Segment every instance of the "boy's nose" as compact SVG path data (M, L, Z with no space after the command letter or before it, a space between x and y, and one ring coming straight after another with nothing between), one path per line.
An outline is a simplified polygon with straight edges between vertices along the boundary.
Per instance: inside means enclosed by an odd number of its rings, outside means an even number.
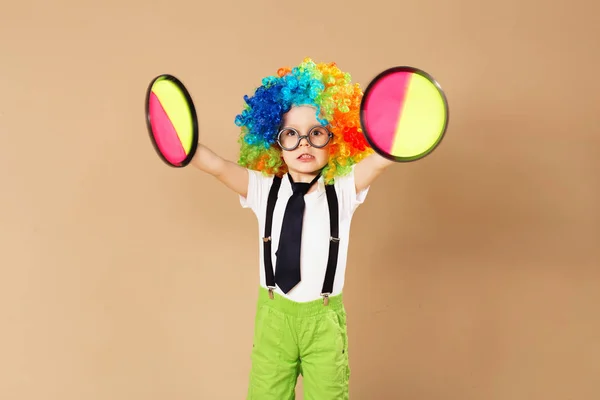
M299 146L304 146L302 145L310 146L310 141L309 143L308 138L304 137L300 138Z

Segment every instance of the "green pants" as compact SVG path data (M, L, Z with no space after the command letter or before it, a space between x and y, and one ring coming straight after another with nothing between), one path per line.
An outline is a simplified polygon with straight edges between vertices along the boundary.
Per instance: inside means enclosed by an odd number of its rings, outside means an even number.
M295 388L299 374L303 377L304 400L343 400L349 398L349 382L350 372L348 360L348 344L346 322L346 314L341 295L330 297L328 305L324 305L323 300L301 303L294 302L274 293L274 300L269 297L268 290L260 287L255 323L254 342L251 356L252 362L247 400L295 400Z

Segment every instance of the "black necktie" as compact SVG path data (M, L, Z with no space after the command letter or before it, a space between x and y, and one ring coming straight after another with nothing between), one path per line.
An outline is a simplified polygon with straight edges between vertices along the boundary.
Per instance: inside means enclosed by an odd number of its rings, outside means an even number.
M282 223L282 227L279 242L279 246L276 254L277 258L276 264L275 277L276 282L283 292L287 293L300 282L301 277L300 272L300 259L302 228L305 204L304 197L312 185L318 181L320 174L315 177L312 182L308 183L300 182L296 184L288 173L289 180L292 186L293 192L287 203Z

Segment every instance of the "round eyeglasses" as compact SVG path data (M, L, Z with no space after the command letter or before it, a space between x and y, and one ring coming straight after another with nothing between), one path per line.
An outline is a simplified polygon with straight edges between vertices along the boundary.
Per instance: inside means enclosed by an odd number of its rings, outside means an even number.
M296 149L299 145L302 139L305 138L312 147L321 148L327 145L333 136L333 135L325 126L315 126L309 131L308 135L300 135L296 129L292 128L284 128L278 133L277 142L283 150L291 151Z

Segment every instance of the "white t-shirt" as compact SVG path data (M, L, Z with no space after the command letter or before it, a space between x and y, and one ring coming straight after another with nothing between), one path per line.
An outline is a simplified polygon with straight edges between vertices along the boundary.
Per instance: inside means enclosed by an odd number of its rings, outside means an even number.
M329 255L329 239L330 235L329 212L324 182L322 177L315 183L316 189L305 195L305 213L303 221L301 256L301 282L285 295L278 287L274 290L279 294L297 302L303 302L320 299ZM338 199L339 217L339 237L340 235L338 262L334 282L332 296L342 292L344 284L351 222L352 217L357 207L365 201L369 187L356 194L354 178L354 168L348 175L336 178L334 185ZM260 286L266 287L264 268L263 240L267 201L270 189L273 182L273 177L263 175L260 171L248 170L249 180L247 197L239 196L242 207L252 209L258 220L259 266ZM277 258L275 254L279 245L279 237L284 213L288 200L292 193L291 184L286 174L282 179L279 191L279 196L273 213L271 253L273 269L275 270Z

